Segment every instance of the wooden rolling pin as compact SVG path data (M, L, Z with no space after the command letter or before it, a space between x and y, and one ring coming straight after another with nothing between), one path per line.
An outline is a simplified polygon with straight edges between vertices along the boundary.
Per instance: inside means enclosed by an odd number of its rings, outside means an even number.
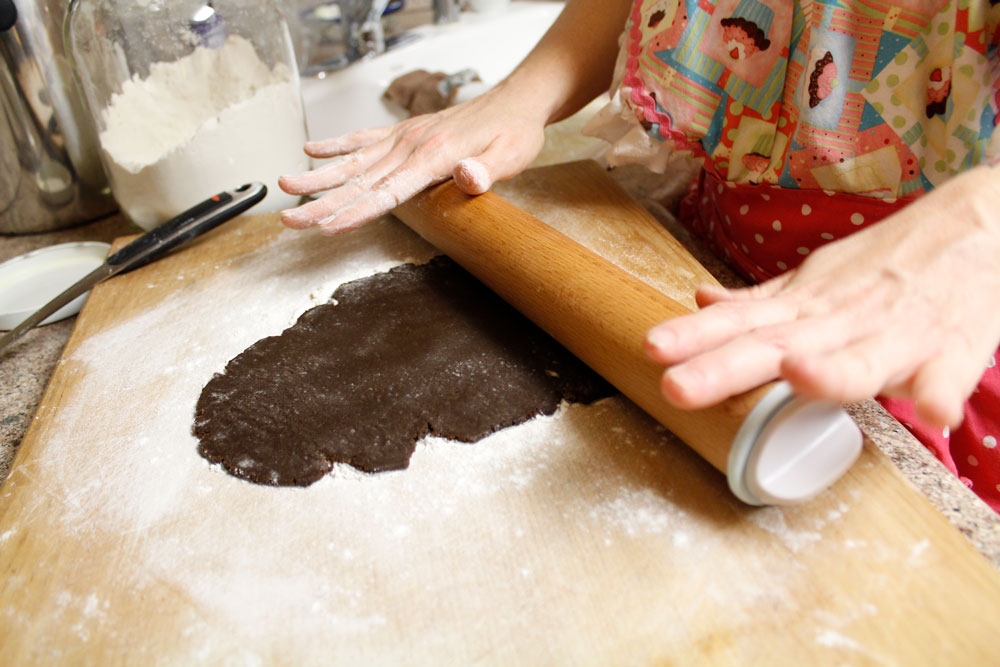
M647 357L642 346L647 331L658 322L690 312L687 308L492 192L473 197L465 194L449 181L427 190L394 210L395 216L466 269L558 341L729 477L730 487L743 500L752 504L797 503L827 487L847 469L860 452L861 434L839 406L794 400L784 383L763 386L706 409L687 411L670 406L659 392L662 368ZM686 251L686 260L707 273ZM762 438L774 446L761 447Z

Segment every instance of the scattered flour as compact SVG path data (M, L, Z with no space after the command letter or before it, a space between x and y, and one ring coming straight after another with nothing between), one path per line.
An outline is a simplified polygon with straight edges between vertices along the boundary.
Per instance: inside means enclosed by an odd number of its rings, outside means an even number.
M590 513L591 518L603 520L621 527L625 534L631 537L642 534L663 533L667 531L676 531L689 520L686 513L672 504L670 499L650 488L642 488L638 489L622 488L618 495L594 506ZM685 540L674 539L673 544L684 544ZM676 535L687 535L681 532Z
M818 633L815 639L817 644L833 649L838 649L861 655L867 658L866 664L889 665L897 664L894 659L887 659L875 653L854 639L839 632L829 629L825 629Z
M825 646L831 647L844 648L854 651L861 652L866 652L862 646L854 640L835 631L827 629L819 633L816 638L816 642Z
M914 545L906 561L908 566L913 567L922 564L924 554L931 545L930 540L925 538Z
M613 397L589 406L563 405L557 413L502 430L473 445L430 437L419 443L408 469L370 476L343 465L307 489L260 487L236 479L204 463L190 430L196 401L204 384L238 353L261 338L279 333L341 284L408 261L425 262L436 251L398 223L384 219L333 240L284 229L256 251L220 262L214 271L167 286L155 306L87 338L63 360L68 389L30 463L14 469L9 483L30 479L40 492L27 499L19 522L56 503L56 541L100 556L87 580L102 584L51 599L53 621L44 627L67 628L73 637L45 636L54 643L115 638L136 662L227 662L242 664L546 663L600 664L644 662L643 648L656 647L680 660L697 657L699 641L722 631L739 647L759 646L761 618L798 618L793 633L784 628L774 636L837 641L826 629L853 634L857 601L848 594L828 596L822 617L803 613L817 584L813 559L825 545L827 562L844 560L860 586L873 585L867 570L854 565L864 553L824 534L854 507L838 502L811 523L785 510L750 510L731 497L718 473L625 400ZM40 619L6 609L4 621L25 631ZM156 625L134 622L155 601ZM60 565L55 552L37 564L43 571ZM628 628L628 642L607 628Z
M766 507L754 511L750 516L751 520L758 526L782 541L793 553L801 550L822 540L821 532L813 531L792 530L787 524L783 508L777 507Z
M177 61L153 64L148 78L128 80L103 111L100 141L109 167L114 193L120 205L133 221L147 229L212 195L251 181L263 181L270 191L256 211L275 210L296 204L298 198L279 191L277 176L307 170L310 164L302 149L306 139L303 112L297 77L288 67L280 64L271 69L261 60L248 39L231 35L219 50L201 46Z

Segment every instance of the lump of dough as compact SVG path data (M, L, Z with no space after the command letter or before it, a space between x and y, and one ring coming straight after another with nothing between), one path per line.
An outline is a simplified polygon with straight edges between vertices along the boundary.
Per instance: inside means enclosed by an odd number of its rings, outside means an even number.
M453 75L448 75L442 72L431 73L421 68L403 75L392 81L383 96L396 103L408 111L411 116L432 113L447 108L455 103L460 86L473 81L480 81L479 76L471 70L464 70Z

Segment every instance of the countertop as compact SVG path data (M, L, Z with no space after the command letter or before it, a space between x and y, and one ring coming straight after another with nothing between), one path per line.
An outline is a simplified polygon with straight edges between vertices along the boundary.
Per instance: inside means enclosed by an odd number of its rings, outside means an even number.
M848 406L849 412L872 442L886 452L908 479L994 565L1000 569L1000 518L960 481L949 472L894 419L872 400ZM0 397L0 480L6 479L19 444L27 431L47 383L72 330L75 317L32 330L0 357L0 376L4 385ZM61 231L24 236L0 236L0 262L31 250L60 243L85 240L111 242L114 238L141 231L119 215L114 215L101 220ZM680 227L664 206L662 190L650 185L656 181L637 169L619 169L614 172L617 180L673 232L709 270L725 283L733 284L735 280L731 273L700 244Z
M885 452L909 480L995 567L1000 568L1000 517L949 471L904 428L873 400L847 406L848 411L873 443ZM0 356L0 482L7 478L19 444L27 431L47 383L73 328L75 317L32 330ZM683 188L678 175L671 183L640 168L621 168L612 172L618 182L656 217L725 285L737 285L740 281L695 238L679 225L669 211ZM112 215L101 220L56 232L16 236L0 235L0 262L38 248L74 241L111 241L120 236L142 232L120 215ZM562 150L552 149L566 140L574 144L574 158L596 156L596 150L577 141L586 113L577 116L547 129L548 142L535 166L561 160L565 157ZM430 20L430 3L426 0L415 0L387 28L387 33L394 33Z

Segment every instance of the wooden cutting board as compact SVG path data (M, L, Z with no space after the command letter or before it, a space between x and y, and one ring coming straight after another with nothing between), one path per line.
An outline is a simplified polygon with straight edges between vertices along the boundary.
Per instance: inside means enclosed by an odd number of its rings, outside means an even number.
M263 336L277 334L341 283L409 260L424 261L435 251L389 217L333 240L281 228L274 214L236 219L177 255L98 286L91 294L0 494L0 663L471 664L699 664L707 661L744 664L989 664L1000 658L1000 576L869 442L856 466L831 491L798 508L748 508L731 497L720 474L622 398L563 409L468 446L435 439L420 444L408 470L369 476L342 468L305 490L251 486L209 466L197 454L190 426L200 387L231 358ZM588 166L565 165L531 171L503 190L512 200L645 280L684 301L700 276L665 281L662 266L678 250L665 233L604 174Z

